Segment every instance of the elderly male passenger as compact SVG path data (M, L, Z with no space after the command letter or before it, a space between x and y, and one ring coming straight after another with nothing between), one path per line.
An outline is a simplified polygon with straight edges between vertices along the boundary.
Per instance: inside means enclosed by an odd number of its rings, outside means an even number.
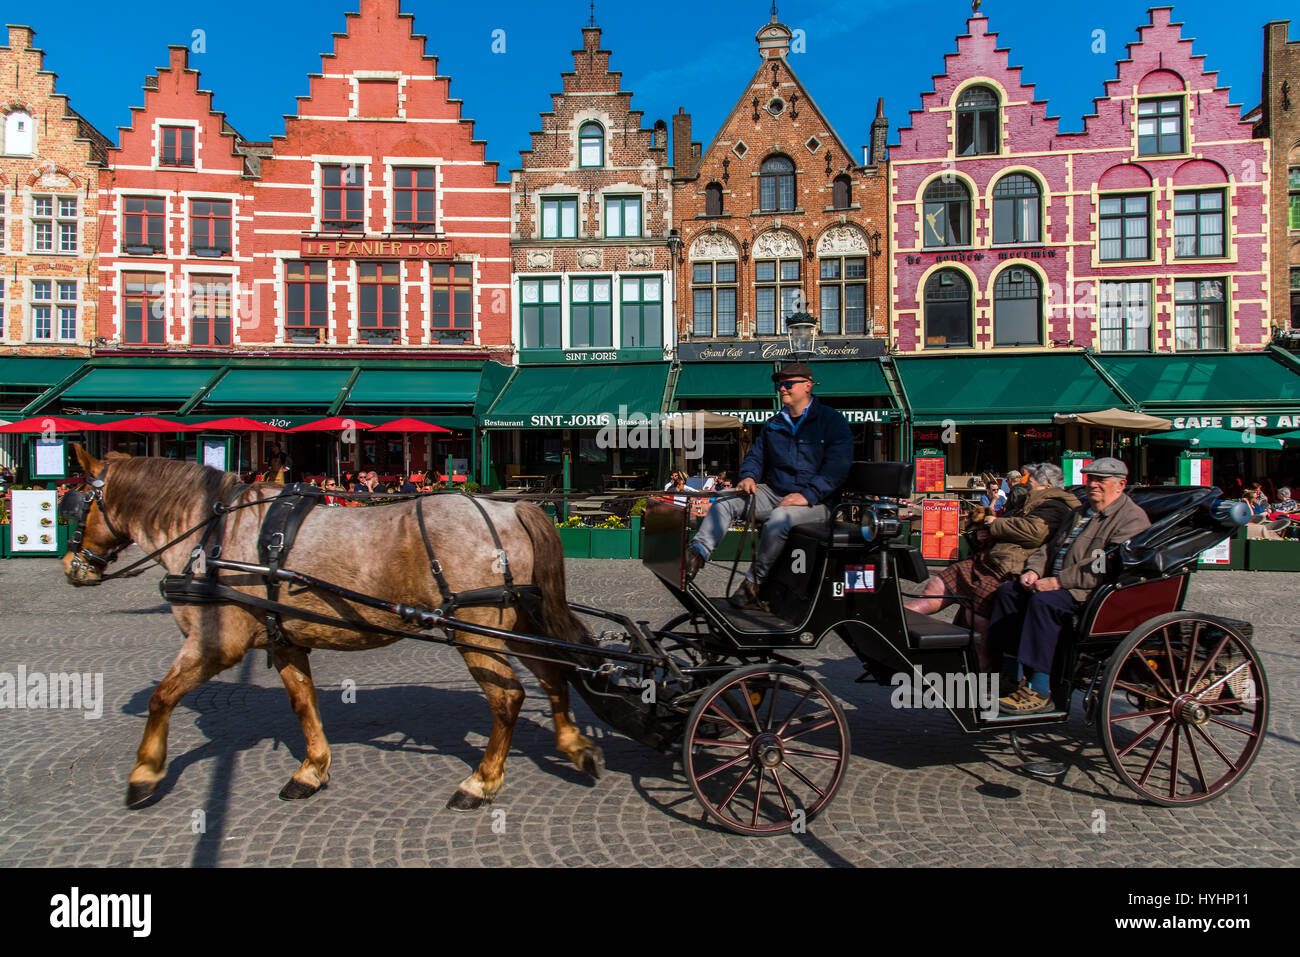
M934 614L953 602L955 595L968 599L974 627L979 637L978 650L981 670L992 668L987 648L988 630L994 595L998 588L1021 574L1030 555L1052 537L1062 522L1068 519L1078 500L1063 489L1063 471L1053 463L1027 465L1027 494L1016 495L1016 504L1000 517L989 514L978 529L980 549L973 557L950 565L929 579L920 597L907 603L907 609L924 614Z
M1101 582L1103 571L1100 559L1110 547L1128 540L1151 524L1145 512L1125 494L1128 472L1126 465L1116 458L1099 458L1082 470L1087 482L1087 504L1075 509L1068 521L1062 522L1051 539L1028 558L1024 574L1017 581L1003 585L995 592L989 635L994 654L1017 647L1019 687L1010 695L1000 699L1001 712L1008 714L1034 714L1049 711L1053 706L1050 695L1050 672L1054 655L1069 616L1081 609L1090 592Z

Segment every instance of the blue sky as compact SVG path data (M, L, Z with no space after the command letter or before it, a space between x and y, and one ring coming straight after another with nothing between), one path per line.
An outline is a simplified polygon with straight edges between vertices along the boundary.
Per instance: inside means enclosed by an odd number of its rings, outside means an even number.
M167 61L166 45L190 42L194 30L203 30L207 50L191 57L215 103L242 134L258 141L280 133L307 81L359 0L262 0L258 3L97 2L67 1L22 11L73 106L114 140L142 98L142 79ZM402 11L410 13L464 108L505 179L556 90L589 15L588 2L519 0L474 4L403 0ZM854 149L866 143L877 97L884 96L892 138L928 89L971 11L967 0L935 0L922 4L898 0L812 0L779 4L780 19L805 33L807 52L792 56L792 64L846 143ZM648 125L685 107L694 117L693 139L708 143L758 63L754 33L769 17L768 1L696 0L686 6L603 1L595 6L604 44ZM1076 130L1147 15L1147 4L1128 0L1073 4L986 0L982 7L998 37L1066 131ZM1294 0L1239 0L1225 17L1222 2L1188 0L1174 5L1174 16L1240 105L1250 109L1260 100L1263 24L1292 17L1292 38L1300 35ZM657 22L654 11L689 10L678 25ZM1105 53L1092 53L1096 30L1105 31ZM491 51L496 30L504 30L505 53ZM255 8L260 18L251 34L246 27Z

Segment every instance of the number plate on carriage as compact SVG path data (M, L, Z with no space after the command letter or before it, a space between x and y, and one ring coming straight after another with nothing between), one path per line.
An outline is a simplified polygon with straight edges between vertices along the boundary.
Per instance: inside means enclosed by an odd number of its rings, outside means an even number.
M853 566L845 566L845 576L844 589L845 593L870 593L875 591L875 571L873 565Z

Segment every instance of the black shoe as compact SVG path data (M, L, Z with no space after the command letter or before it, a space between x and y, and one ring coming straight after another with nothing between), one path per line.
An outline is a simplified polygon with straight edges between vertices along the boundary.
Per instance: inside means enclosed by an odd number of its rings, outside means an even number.
M686 578L687 582L693 581L699 572L706 565L706 560L702 553L697 549L691 547L687 549L686 564Z
M742 580L740 587L729 598L730 604L737 608L747 610L766 610L766 604L760 599L757 585L747 578Z

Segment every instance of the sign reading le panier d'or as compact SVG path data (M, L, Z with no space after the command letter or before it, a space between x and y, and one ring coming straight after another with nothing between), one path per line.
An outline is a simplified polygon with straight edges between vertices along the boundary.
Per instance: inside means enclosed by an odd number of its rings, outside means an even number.
M300 253L303 258L402 259L450 259L453 255L453 244L448 240L336 239L301 238Z

